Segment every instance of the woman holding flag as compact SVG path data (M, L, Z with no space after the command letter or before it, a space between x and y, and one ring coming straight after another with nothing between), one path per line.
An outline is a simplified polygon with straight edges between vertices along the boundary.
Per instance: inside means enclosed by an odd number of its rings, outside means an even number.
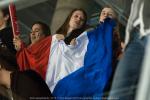
M20 70L25 70L30 69L34 70L39 73L44 80L45 80L45 76L47 67L48 60L49 58L50 46L49 46L51 43L50 29L48 25L42 22L39 21L35 22L34 22L32 26L32 30L30 34L30 38L31 44L26 47L22 45L22 42L18 35L14 37L14 41L13 41L17 51L16 58L17 56L17 62L19 66Z
M51 50L49 58L49 63L46 75L46 81L49 87L58 100L61 99L71 98L74 99L81 99L79 98L85 99L89 97L92 99L95 97L101 98L104 88L108 82L112 73L112 45L113 33L115 29L116 24L114 20L116 20L116 16L114 11L110 8L106 7L105 11L106 15L100 15L104 17L102 23L97 26L94 30L86 32L84 32L76 38L75 43L74 45L66 45L64 41L58 40L58 39L57 35L53 36L53 38L51 46Z

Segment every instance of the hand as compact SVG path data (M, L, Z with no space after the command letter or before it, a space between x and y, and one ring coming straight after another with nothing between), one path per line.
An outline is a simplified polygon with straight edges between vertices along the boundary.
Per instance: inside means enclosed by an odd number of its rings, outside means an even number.
M123 50L125 47L125 43L123 42L121 42L121 46Z
M15 47L15 48L18 52L21 48L21 43L22 43L19 35L15 35L13 39L13 43Z
M75 46L76 44L76 39L75 38L71 40L70 45L71 45Z
M56 34L56 39L59 40L64 40L65 36L64 38L64 35L60 34Z

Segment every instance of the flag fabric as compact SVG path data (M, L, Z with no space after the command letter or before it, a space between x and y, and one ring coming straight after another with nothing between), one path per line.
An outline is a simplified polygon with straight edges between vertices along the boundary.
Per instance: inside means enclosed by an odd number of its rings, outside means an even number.
M12 25L13 35L19 35L20 34L18 22L17 22L16 9L15 5L14 5L12 1L9 5L9 9L11 22Z
M49 59L48 67L46 75L46 81L51 91L53 91L54 88L57 82L61 79L65 77L68 73L72 73L74 71L78 69L82 66L83 66L85 52L87 51L86 48L87 48L88 38L84 35L86 35L86 32L82 34L75 40L77 41L77 45L76 46L66 45L64 41L58 41L55 36L55 34L52 39L52 40L50 56L51 59Z
M50 50L51 40L51 36L50 36L43 38L40 40L35 44L31 45L27 47L22 48L21 50L17 52L16 57L17 55L17 62L21 71L29 69L31 69L35 71L40 74L43 79L45 80L45 78L48 62Z
M105 20L105 22L97 26L94 30L87 32L82 33L76 40L77 42L75 46L66 45L63 41L57 41L54 35L53 37L51 47L51 49L48 66L46 74L46 82L56 98L57 99L65 99L65 97L75 97L75 99L80 99L76 97L88 97L101 96L105 86L107 83L111 74L112 70L112 38L113 30L115 26L115 21L108 18L108 19Z

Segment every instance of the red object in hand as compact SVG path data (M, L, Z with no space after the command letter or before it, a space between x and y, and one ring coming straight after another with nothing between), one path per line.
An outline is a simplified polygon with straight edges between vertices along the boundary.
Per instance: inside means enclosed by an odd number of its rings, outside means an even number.
M10 17L12 26L13 34L14 35L19 35L20 34L19 27L18 23L17 22L16 9L14 4L12 3L10 3L9 6Z

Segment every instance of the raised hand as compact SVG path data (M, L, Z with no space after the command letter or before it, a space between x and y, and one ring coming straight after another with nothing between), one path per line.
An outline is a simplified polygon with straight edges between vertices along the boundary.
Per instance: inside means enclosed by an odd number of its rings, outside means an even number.
M15 48L18 52L21 48L21 43L22 43L19 35L15 35L13 39L13 43L15 47Z

